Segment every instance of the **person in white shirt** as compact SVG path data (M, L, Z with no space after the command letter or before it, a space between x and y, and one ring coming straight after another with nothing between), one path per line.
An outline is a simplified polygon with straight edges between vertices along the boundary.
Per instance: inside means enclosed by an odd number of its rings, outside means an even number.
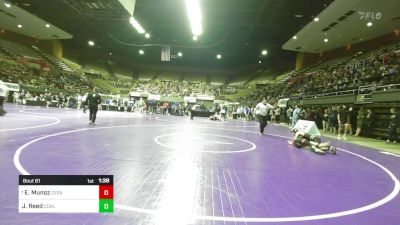
M226 110L225 106L222 106L221 109L220 113L221 115L221 119L223 122L226 118Z
M258 120L260 124L260 135L263 135L265 127L267 126L267 121L268 111L271 109L273 109L273 106L267 103L266 99L264 97L262 101L256 105L256 114L258 118Z
M8 95L9 88L3 83L4 82L0 80L0 116L4 116L7 112L4 109L3 105L5 100Z

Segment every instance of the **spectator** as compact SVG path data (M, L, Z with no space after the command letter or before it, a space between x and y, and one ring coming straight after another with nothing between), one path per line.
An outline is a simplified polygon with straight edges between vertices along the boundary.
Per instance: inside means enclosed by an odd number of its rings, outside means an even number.
M389 127L387 143L392 142L395 144L399 141L397 132L397 128L399 128L400 124L400 114L395 108L391 108L390 110L391 116L390 115Z
M359 136L362 130L362 129L364 126L365 117L366 117L364 108L363 106L358 110L357 115L357 121L356 123L357 127L355 136Z
M375 115L371 109L367 109L367 114L365 118L365 133L367 137L371 137L372 132L374 128L375 116Z

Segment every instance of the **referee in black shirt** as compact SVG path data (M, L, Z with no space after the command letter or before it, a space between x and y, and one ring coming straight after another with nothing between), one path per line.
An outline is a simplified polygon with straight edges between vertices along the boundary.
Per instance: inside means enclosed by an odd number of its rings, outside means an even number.
M101 96L96 92L96 88L93 88L93 92L89 94L88 95L86 100L89 108L89 115L90 125L95 125L95 122L98 109L98 105L101 104Z

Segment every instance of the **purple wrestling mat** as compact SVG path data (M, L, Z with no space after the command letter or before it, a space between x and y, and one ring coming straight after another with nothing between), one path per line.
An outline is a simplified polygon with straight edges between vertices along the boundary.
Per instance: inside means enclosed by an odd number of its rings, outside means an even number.
M264 136L258 135L258 124L239 120L209 121L203 118L196 118L192 121L187 117L161 116L151 116L135 113L98 111L97 126L88 126L88 115L77 110L4 105L9 114L0 118L0 165L2 180L0 195L0 224L37 224L44 225L67 224L166 225L205 224L350 225L400 225L400 199L399 194L400 158L395 155L389 155L364 147L331 139L332 145L338 147L338 155L320 155L288 145L287 141L291 134L286 127L269 124ZM115 212L110 214L18 214L18 178L19 174L42 174L79 175L114 174Z

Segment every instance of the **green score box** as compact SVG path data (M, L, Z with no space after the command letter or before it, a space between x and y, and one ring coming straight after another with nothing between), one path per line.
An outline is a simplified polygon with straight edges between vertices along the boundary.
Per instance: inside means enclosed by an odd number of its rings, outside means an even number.
M100 199L99 202L99 212L102 213L111 213L115 210L114 209L113 199Z

